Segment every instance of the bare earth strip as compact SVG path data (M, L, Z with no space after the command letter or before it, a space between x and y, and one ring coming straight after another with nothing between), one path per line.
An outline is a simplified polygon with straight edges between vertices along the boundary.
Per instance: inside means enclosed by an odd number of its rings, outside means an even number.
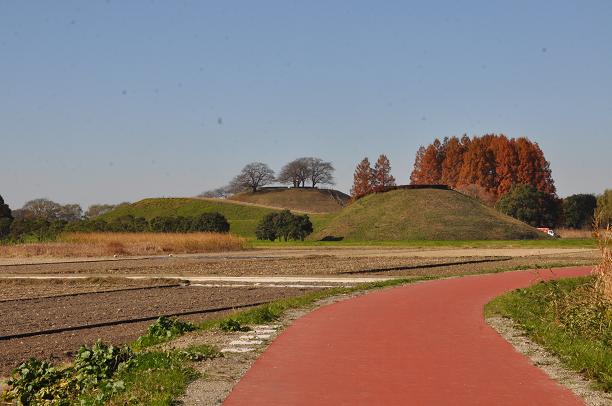
M328 248L314 247L305 247L301 248L281 249L257 249L253 250L222 253L183 254L174 256L174 258L209 260L228 259L284 258L328 255L336 257L408 257L412 258L471 257L504 256L520 257L544 255L573 254L593 252L593 249L583 248L566 249L562 248L466 248L444 249L396 248L361 247L334 247ZM100 262L98 261L118 262L144 260L167 259L167 256L147 256L143 257L116 258L112 257L86 258L71 258L67 259L48 257L14 258L0 258L0 266L7 265L57 263Z

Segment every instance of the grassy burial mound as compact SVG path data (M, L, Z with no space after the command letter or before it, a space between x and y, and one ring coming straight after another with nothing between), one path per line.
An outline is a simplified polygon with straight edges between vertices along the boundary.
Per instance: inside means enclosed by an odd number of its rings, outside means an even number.
M323 228L311 237L317 239L339 239L359 241L440 240L487 240L532 239L544 238L540 232L526 224L496 211L467 196L452 190L422 189L413 190L394 190L384 193L372 194L358 200L344 209Z
M237 201L275 208L286 209L311 213L331 213L338 212L350 201L350 196L336 190L328 189L306 188L270 188L258 191L254 193L250 192L242 193L233 196L229 199Z
M177 216L194 217L204 213L218 212L224 215L230 224L230 233L246 237L255 237L255 230L257 225L266 214L280 210L272 208L228 200L220 199L186 198L149 198L127 205L121 206L99 218L109 220L128 215L136 217L142 217L148 220L162 216L173 217ZM328 219L329 215L311 215L311 220L316 230L321 229Z

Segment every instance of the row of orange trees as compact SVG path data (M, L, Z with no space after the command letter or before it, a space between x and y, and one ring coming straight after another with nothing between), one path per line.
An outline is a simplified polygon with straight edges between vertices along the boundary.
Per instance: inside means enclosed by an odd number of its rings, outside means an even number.
M494 202L509 192L514 185L520 184L531 185L539 191L553 195L556 191L549 164L538 144L526 138L509 138L504 135L487 134L483 136L445 138L441 141L437 138L429 146L421 146L416 154L413 171L410 177L410 184L444 184L456 189L469 191L487 202ZM355 169L353 186L351 193L353 197L358 198L366 194L395 185L395 180L390 173L391 168L388 158L382 154L372 169L367 158L363 159Z

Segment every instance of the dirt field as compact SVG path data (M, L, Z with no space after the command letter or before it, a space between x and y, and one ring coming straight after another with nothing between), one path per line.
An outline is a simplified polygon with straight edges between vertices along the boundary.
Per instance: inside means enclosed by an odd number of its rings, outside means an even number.
M6 374L20 362L32 356L60 361L67 359L81 344L94 342L99 339L116 344L128 343L143 334L152 320L134 323L128 323L76 330L69 329L95 324L120 322L149 317L154 318L164 314L172 314L251 304L297 295L312 289L278 288L225 288L179 287L167 286L115 292L90 293L81 295L39 299L12 300L0 302L0 313L6 316L0 328L0 376ZM39 332L49 330L68 329L68 331L51 334L36 335L29 337L9 338L15 335ZM198 321L214 316L219 316L220 312L187 315L181 318Z
M320 250L275 250L254 252L249 254L207 255L97 261L16 265L0 265L0 276L71 274L95 276L145 275L152 277L199 275L240 276L273 275L336 275L346 273L377 273L390 269L394 269L394 275L421 275L430 273L450 275L479 272L524 265L547 263L577 265L593 262L596 255L596 250L530 249L465 249L443 250L379 249L324 249ZM440 269L431 268L439 264Z
M345 249L297 250L263 250L251 252L112 260L19 264L0 264L0 311L5 320L0 329L0 376L5 376L20 362L32 356L65 362L80 345L92 343L99 339L116 344L127 343L139 337L158 315L201 311L268 301L322 288L318 286L297 288L290 285L272 287L254 282L248 287L181 286L181 277L198 276L305 276L324 278L404 277L425 275L450 276L531 267L593 264L596 260L596 250L461 249L455 250L367 249ZM220 315L219 311L186 315L185 319L198 320ZM24 279L46 277L76 277L83 278L76 280ZM32 334L43 330L57 330L51 334ZM126 276L145 276L142 280L127 279Z

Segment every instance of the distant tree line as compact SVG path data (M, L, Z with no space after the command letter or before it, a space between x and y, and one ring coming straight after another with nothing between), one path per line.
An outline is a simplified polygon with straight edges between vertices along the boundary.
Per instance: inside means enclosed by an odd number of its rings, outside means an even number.
M223 215L216 212L203 214L193 217L174 216L170 217L155 217L150 220L130 215L121 216L110 219L102 219L98 217L118 206L112 205L92 205L83 215L79 205L61 205L46 199L38 199L25 203L22 209L11 211L0 195L0 240L16 242L32 242L53 240L63 232L175 232L179 233L200 232L228 232L230 227L229 223Z
M204 192L199 196L203 197L224 198L236 193L247 192L255 193L263 187L275 183L286 185L290 185L295 188L316 187L319 185L334 185L334 180L333 173L335 169L332 163L315 157L304 157L293 160L282 167L278 176L276 176L274 171L266 164L261 162L253 162L244 166L240 172L231 181L229 185Z

